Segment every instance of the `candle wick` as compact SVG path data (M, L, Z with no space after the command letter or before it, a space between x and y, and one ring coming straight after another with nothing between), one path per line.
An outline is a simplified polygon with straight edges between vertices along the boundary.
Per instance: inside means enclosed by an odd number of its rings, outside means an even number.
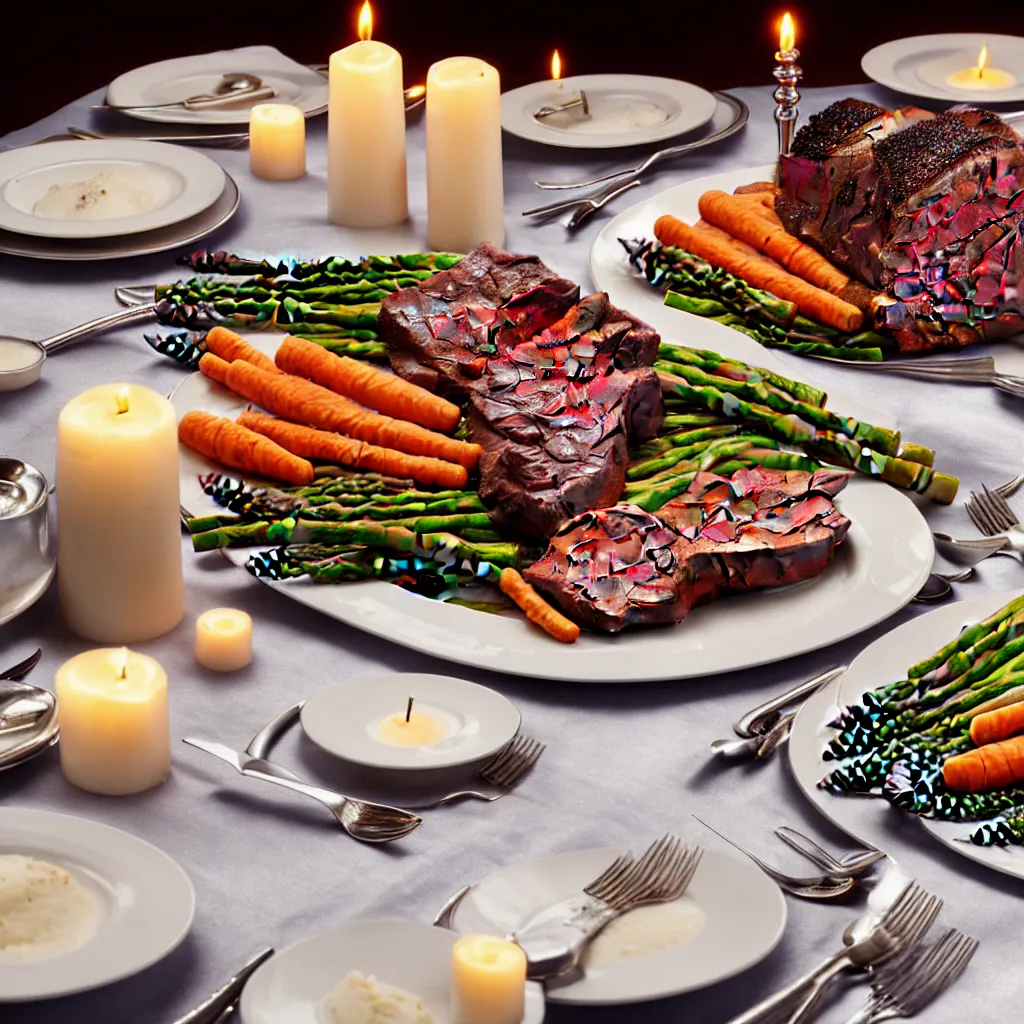
M407 708L405 718L405 722L408 723L410 722L414 701L415 700L414 696L410 696L408 700Z

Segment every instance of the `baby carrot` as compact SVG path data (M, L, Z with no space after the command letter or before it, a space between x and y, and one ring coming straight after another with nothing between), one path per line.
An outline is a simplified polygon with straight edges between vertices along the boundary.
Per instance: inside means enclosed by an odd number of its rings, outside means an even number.
M500 589L515 602L529 620L560 642L573 644L580 634L580 628L547 602L515 569L507 567L502 570L499 580Z
M247 342L237 334L221 326L216 326L206 333L205 343L207 350L229 363L237 359L242 359L270 372L278 372L272 359Z

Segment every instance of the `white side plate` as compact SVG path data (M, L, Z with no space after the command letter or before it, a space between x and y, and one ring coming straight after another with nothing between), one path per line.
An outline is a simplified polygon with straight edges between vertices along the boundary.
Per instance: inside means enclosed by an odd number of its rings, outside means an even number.
M163 958L178 946L188 933L194 915L195 893L186 873L162 851L135 836L99 823L67 815L22 808L0 807L0 854L22 854L55 864L77 876L93 893L100 905L101 923L93 938L80 948L47 960L22 964L0 963L0 1002L21 1002L52 998L89 990L129 977Z

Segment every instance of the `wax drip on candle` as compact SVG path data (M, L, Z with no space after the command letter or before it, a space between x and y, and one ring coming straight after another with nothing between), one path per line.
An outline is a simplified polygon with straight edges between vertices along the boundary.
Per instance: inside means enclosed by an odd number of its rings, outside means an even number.
M129 388L126 386L119 389L115 397L118 415L126 414L129 410Z
M405 718L405 722L408 723L410 722L415 697L411 694L408 700L407 707Z

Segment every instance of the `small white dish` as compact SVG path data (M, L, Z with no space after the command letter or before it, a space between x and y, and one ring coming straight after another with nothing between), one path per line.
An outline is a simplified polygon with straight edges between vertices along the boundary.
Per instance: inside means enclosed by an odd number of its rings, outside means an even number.
M454 932L413 921L378 920L349 923L298 943L277 954L259 968L243 990L240 1007L243 1024L326 1024L325 999L350 971L358 971L421 998L439 1024L451 1024L451 951L460 936ZM524 1024L542 1024L545 1010L543 990L537 983L527 983Z
M916 36L894 40L873 48L862 57L861 66L869 78L895 91L925 98L970 103L983 107L994 103L1017 102L1024 100L1024 37L980 32L956 32ZM1017 81L1008 88L988 90L968 89L948 84L946 80L949 74L976 66L981 49L986 43L989 48L988 67L1011 72Z
M560 986L548 985L548 1001L576 1005L612 1005L642 1002L698 990L740 973L766 958L782 937L788 916L784 895L772 880L748 861L708 848L681 902L694 902L705 914L704 926L681 944L650 956L629 958L585 969L582 979ZM453 926L460 934L511 935L543 907L575 895L628 849L623 846L553 855L513 865L486 877L469 891L454 913Z
M492 757L517 734L522 718L515 706L497 691L459 678L431 674L395 673L349 681L306 700L301 713L301 726L312 741L328 752L351 763L373 768L393 770L430 770L471 764ZM414 711L430 714L441 726L441 739L428 745L415 747L394 746L377 738L381 722L392 716L404 717L410 695L415 697Z
M613 148L651 143L684 134L706 124L716 112L717 100L711 93L694 85L673 79L625 74L600 74L569 77L561 81L545 80L506 92L502 97L502 126L509 133L529 140L567 148ZM582 89L590 106L590 118L581 118L568 111L539 120L534 114L542 107L559 105L573 99Z
M145 841L117 829L82 818L25 808L0 807L0 854L21 854L52 863L71 873L91 891L99 906L99 921L93 936L76 949L50 959L21 963L0 959L0 1003L48 999L93 989L129 977L163 958L178 946L190 930L196 896L188 876L170 857Z
M18 148L0 154L0 230L49 238L76 239L121 236L156 230L192 218L212 206L225 190L225 173L218 163L193 150L163 143L128 140L72 140ZM39 214L38 205L52 188L95 181L101 175L113 175L110 188L117 188L134 179L134 175L143 175L154 206L139 213L95 219L67 219ZM83 202L93 200L107 186L102 182L83 191ZM123 175L120 186L114 180Z
M249 124L252 103L223 109L191 110L182 107L142 109L140 105L175 103L193 96L210 93L225 74L244 73L257 76L276 93L273 101L295 105L308 117L321 113L327 109L328 83L326 76L288 58L275 48L268 46L254 46L161 61L132 70L116 78L107 88L106 103L117 106L136 106L140 109L122 111L129 116L150 121L180 124Z

